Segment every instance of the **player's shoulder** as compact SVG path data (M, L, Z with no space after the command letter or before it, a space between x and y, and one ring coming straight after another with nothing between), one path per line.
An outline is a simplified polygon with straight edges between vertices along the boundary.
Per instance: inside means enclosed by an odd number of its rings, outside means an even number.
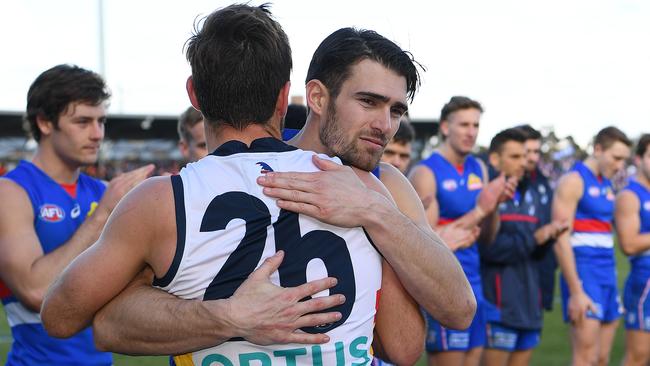
M159 176L146 179L135 187L121 200L125 210L132 210L141 211L146 210L150 214L161 214L169 207L173 207L173 189L172 180L180 180L180 176Z
M623 206L627 207L631 206L635 206L638 208L640 201L638 195L632 190L627 188L620 191L616 196L616 202L619 207Z
M563 194L577 197L581 196L584 189L584 182L582 177L579 172L575 171L570 171L565 174L559 179L556 191L560 194Z
M379 178L382 183L392 192L392 188L399 189L402 187L410 187L410 184L407 178L397 168L390 164L384 162L380 162L379 166L380 172Z

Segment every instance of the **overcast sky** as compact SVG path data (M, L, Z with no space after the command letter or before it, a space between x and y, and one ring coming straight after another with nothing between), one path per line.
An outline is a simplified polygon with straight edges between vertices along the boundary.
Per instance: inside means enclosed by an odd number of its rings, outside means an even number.
M410 109L413 118L437 118L441 107L452 95L466 95L480 101L485 107L479 142L486 145L493 134L514 124L527 122L536 127L553 126L560 135L573 134L583 145L601 127L614 123L633 137L644 131L650 133L650 121L646 111L650 92L650 2L643 0L561 0L527 1L520 0L358 1L348 0L310 1L276 0L271 9L288 34L293 51L292 95L304 95L304 78L312 54L322 39L336 29L346 26L374 29L413 53L416 59L426 67L422 87ZM110 113L176 115L189 105L184 90L184 83L190 71L183 54L183 44L190 35L196 18L230 2L196 0L174 1L104 0L105 75L113 94ZM6 0L0 2L0 111L24 111L26 91L36 75L55 64L70 63L100 71L98 0Z

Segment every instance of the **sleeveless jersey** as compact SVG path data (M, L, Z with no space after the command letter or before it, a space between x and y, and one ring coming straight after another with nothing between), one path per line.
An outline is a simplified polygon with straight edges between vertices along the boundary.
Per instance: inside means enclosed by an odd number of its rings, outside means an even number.
M611 274L615 269L615 262L613 245L612 224L615 198L611 183L608 179L601 177L596 177L588 167L581 162L577 162L572 169L580 175L584 185L583 194L578 203L570 241L574 251L577 264L595 267L606 270L597 271L602 274L601 280L605 282L611 282Z
M434 173L437 187L436 197L439 207L439 225L444 225L452 222L464 215L475 207L478 196L483 186L483 172L480 164L474 156L468 155L460 172L438 152L433 152L430 157L420 163L429 168ZM457 250L455 253L470 283L474 289L475 295L482 297L479 254L477 245L475 243L468 248Z
M644 186L634 180L630 180L629 184L625 189L634 193L638 198L640 205L639 213L640 221L640 233L643 234L650 233L650 191ZM634 272L639 272L650 273L650 250L647 250L639 254L630 257L631 271Z
M241 339L232 339L218 346L174 358L175 365L247 365L251 364L332 365L367 364L372 358L370 347L372 342L376 304L381 282L381 257L362 228L341 228L325 224L312 218L279 209L274 200L264 194L256 178L268 171L318 171L311 161L313 153L300 150L272 138L254 140L250 147L238 141L227 142L205 158L186 166L172 181L176 209L177 247L173 263L165 277L155 280L154 285L181 298L210 300L228 298L264 260L279 250L284 250L285 257L277 272L271 276L271 282L284 287L291 287L329 276L337 277L339 283L329 290L329 294L340 293L346 296L346 303L334 309L344 315L338 322L302 329L309 333L326 332L331 340L328 344L307 346L298 344L258 346Z
M77 183L77 197L73 198L65 192L62 187L31 162L21 161L19 165L5 176L19 185L25 190L31 202L34 214L34 228L43 250L44 254L48 254L69 240L86 218L92 214L105 190L104 184L100 181L80 173ZM113 362L110 353L97 352L92 337L92 330L88 328L68 339L57 339L48 336L42 325L39 314L31 311L22 305L14 295L5 287L1 292L2 301L14 339L8 358L7 365L109 365Z

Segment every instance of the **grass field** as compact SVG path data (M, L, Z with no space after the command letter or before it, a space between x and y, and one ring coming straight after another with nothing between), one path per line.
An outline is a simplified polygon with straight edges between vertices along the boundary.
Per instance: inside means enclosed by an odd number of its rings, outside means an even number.
M540 346L533 352L532 365L536 366L559 365L568 365L570 360L570 347L567 326L562 322L559 298L557 295L553 311L545 314L544 327ZM116 355L114 360L115 366L139 366L168 365L167 357L132 357ZM4 313L0 308L0 365L4 365L11 341L10 332ZM623 355L623 328L622 323L618 330L612 352L610 365L619 365ZM617 262L620 290L629 270L628 260L617 251ZM426 365L424 356L417 365L422 366Z

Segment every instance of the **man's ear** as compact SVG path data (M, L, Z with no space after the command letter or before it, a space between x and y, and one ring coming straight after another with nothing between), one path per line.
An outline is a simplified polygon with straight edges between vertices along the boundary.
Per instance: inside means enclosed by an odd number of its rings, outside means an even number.
M189 76L186 82L186 89L190 102L194 109L198 110L196 111L201 111L197 96L194 87L193 80L192 76Z
M316 79L312 79L307 83L306 88L306 101L310 111L312 111L318 115L322 115L327 106L330 101L330 97L329 92L326 86L320 81Z
M492 167L497 168L500 170L500 166L499 161L500 163L500 158L499 153L495 152L491 152L490 154L489 152L488 158L489 162Z
M48 119L47 119L43 116L39 114L39 115L36 116L36 128L38 128L41 136L49 136L52 132L54 128L54 123Z

